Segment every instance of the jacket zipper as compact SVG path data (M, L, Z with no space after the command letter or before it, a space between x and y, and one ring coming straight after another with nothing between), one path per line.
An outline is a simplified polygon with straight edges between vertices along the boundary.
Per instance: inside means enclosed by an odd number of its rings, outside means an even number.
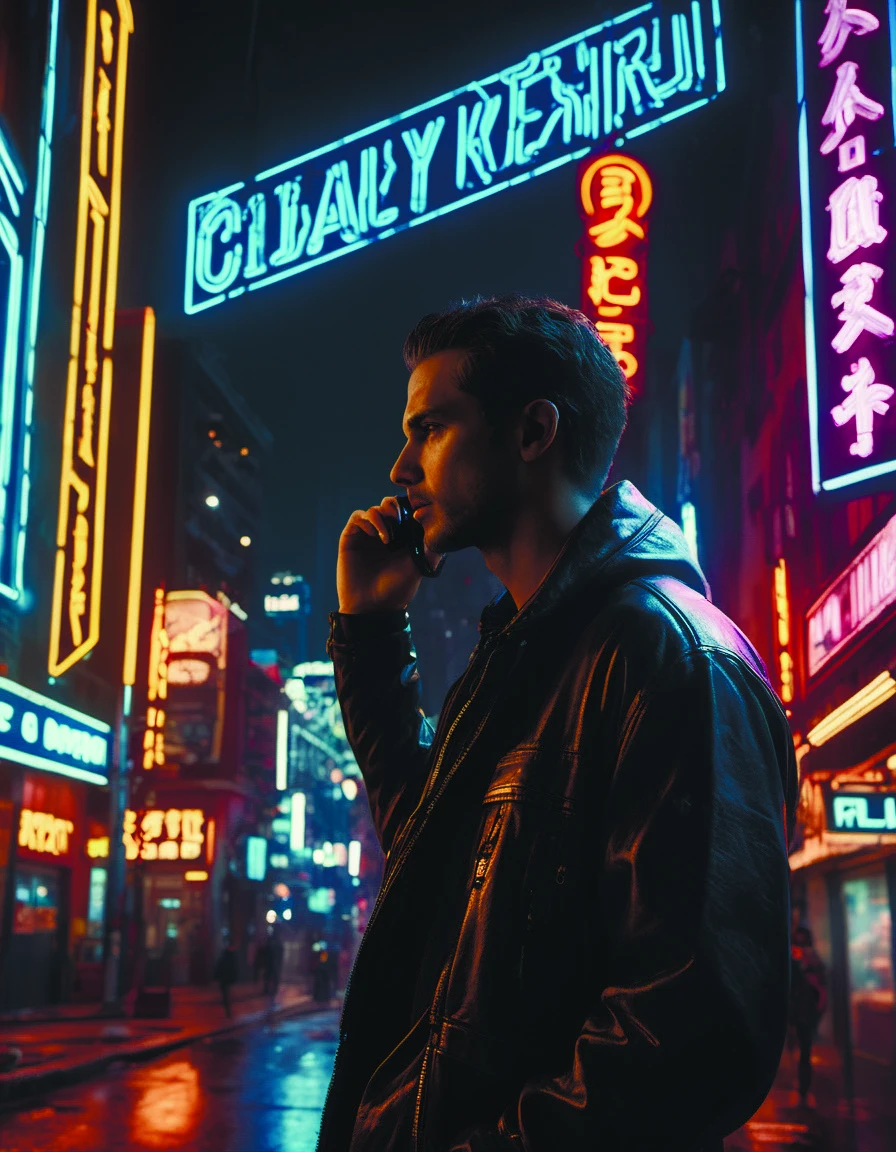
M430 1055L433 1047L431 1035L430 1040L426 1046L419 1076L412 1127L412 1147L416 1152L419 1136L419 1126L422 1107L424 1090ZM441 1004L444 988L451 965L450 957L441 973L430 1014L431 1029L441 1013Z
M403 848L400 856L383 885L378 895L346 985L340 1031L340 1044L345 1032L345 1026L353 977L371 929L387 894L391 889L394 879L418 838L422 827L421 823ZM447 748L448 742L460 718L472 702L483 682L487 668L494 650L489 655L483 668L482 673L471 694L452 724L444 742L433 773L433 778L441 765ZM448 782L469 748L469 743L443 781L438 793L431 801L426 810L426 815L430 814L435 804L443 793ZM475 739L485 721L485 717L473 737ZM324 1110L330 1095L329 1088ZM333 1077L329 1086L332 1088Z

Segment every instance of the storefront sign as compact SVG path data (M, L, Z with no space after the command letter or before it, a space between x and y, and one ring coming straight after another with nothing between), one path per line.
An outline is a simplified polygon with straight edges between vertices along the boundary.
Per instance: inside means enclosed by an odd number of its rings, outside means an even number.
M894 77L896 73L896 9L891 0L859 0L847 8L847 0L796 0L799 133L804 277L806 296L806 349L812 482L815 492L837 490L896 470L896 415L892 401L896 379L896 280L893 275L893 198L896 194Z
M834 832L856 832L879 833L896 831L896 796L870 793L856 794L834 793L831 798L830 830Z
M166 593L164 613L164 640L167 645L167 705L164 709L164 755L166 764L216 763L220 759L224 717L228 633L230 614L224 604L200 590L177 590Z
M112 728L106 724L21 686L0 676L0 756L17 763L97 784L107 784L112 747Z
M87 856L92 859L100 859L109 857L109 836L101 836L99 837L92 837L87 840L86 845Z
M813 676L837 653L896 602L896 517L893 517L807 612L808 641L807 650L808 675Z
M580 246L582 261L581 310L592 319L599 334L611 349L633 391L637 391L643 377L643 361L648 319L646 293L647 213L652 201L652 183L644 167L631 157L619 154L608 154L584 161L579 170L579 201L586 231Z
M60 818L50 813L36 812L26 808L21 808L18 841L19 846L27 848L34 852L56 856L69 854L69 838L74 832L74 822Z
M301 607L299 593L281 593L277 595L266 594L264 600L265 614L270 615L299 615Z
M204 831L205 815L201 809L151 809L143 812L138 823L138 813L128 808L125 813L123 836L127 860L141 859L145 861L158 860L196 860L201 856L205 837Z
M119 246L122 154L128 48L133 19L129 0L88 0L81 121L81 151L74 280L57 535L57 543L48 669L51 676L60 676L97 644L99 638L108 455L113 381L113 351Z
M589 154L599 141L634 138L705 105L726 87L718 0L681 0L667 6L645 3L529 56L523 61L334 142L191 201L188 209L185 311L191 314L296 274L463 207Z

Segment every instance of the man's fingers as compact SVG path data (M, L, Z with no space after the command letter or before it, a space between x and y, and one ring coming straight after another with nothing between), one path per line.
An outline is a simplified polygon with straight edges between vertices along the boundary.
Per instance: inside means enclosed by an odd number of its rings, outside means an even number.
M343 533L348 535L362 533L368 536L374 537L379 535L378 528L370 521L368 512L361 510L357 510L351 514Z

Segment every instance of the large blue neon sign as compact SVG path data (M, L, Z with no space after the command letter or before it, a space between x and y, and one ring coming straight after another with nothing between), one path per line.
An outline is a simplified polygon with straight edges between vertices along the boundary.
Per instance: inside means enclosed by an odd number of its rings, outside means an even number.
M50 0L41 125L37 151L36 176L33 192L27 189L24 172L15 158L10 142L0 129L0 594L17 600L23 591L24 550L29 508L31 436L34 370L44 245L48 211L55 98L59 0ZM30 217L30 254L27 222Z
M530 56L524 61L321 148L258 173L251 182L240 182L191 200L188 210L185 312L195 313L304 271L489 196L589 154L600 141L632 139L705 105L726 87L719 0L680 0L678 11L661 13L657 3L647 3Z

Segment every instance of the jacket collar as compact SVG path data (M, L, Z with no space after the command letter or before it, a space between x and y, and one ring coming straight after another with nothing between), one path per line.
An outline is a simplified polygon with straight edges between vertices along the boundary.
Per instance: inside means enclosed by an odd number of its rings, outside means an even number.
M484 609L480 621L480 631L484 636L501 631L510 632L540 624L562 607L569 608L586 596L591 603L609 587L643 576L656 575L674 576L709 598L709 587L679 527L656 508L628 481L622 481L607 489L592 506L570 535L551 567L530 599L517 611L508 591L503 592Z

